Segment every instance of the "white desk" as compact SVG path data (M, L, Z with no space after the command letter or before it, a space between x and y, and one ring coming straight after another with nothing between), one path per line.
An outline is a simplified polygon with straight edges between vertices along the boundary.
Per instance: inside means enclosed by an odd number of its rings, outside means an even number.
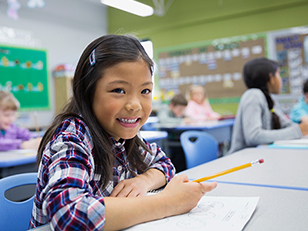
M1 151L0 154L0 178L11 175L19 173L31 172L35 172L37 171L36 160L36 150L32 149L18 149L20 150Z
M308 169L307 171L308 154L307 150L281 149L269 149L249 148L204 164L191 169L187 171L190 179L196 179L235 167L252 161L258 159L264 159L264 163L259 165L235 172L213 179L214 180L220 182L227 182L238 185L247 184L263 187L286 188L292 188L300 190L308 190Z
M228 120L214 121L210 121L202 123L189 125L191 124L174 126L162 125L158 125L158 128L162 131L166 131L170 133L177 133L179 134L187 130L199 130L204 131L210 134L216 138L219 143L228 142L232 141L231 140L232 132L234 121L234 119L226 119Z
M272 144L266 145L259 145L258 148L263 148L280 149L308 149L308 136L300 139L286 140L282 140L276 141Z
M191 125L187 124L187 125L170 126L162 124L157 127L159 130L168 132L168 139L166 140L164 148L169 157L172 157L173 154L169 155L169 153L174 153L168 149L177 148L181 148L180 137L181 133L188 130L200 130L210 134L217 139L218 143L223 144L222 155L224 155L228 150L231 142L233 126L235 119L225 119L227 120L214 121L210 121L198 124Z
M251 197L260 197L257 207L249 222L248 222L243 230L244 231L307 231L308 225L307 212L308 214L308 192L306 191L290 190L274 188L259 187L219 183L216 189L206 194L210 196Z
M244 231L270 231L274 230L285 231L295 230L300 231L308 230L308 221L307 217L308 209L308 172L307 168L308 156L307 150L265 149L249 148L230 155L207 163L188 170L184 171L191 180L195 179L250 162L257 159L263 158L265 163L212 179L218 182L218 187L206 195L215 196L241 196L246 197L255 196L259 196L260 198L256 211L244 229Z
M140 135L150 143L156 141L164 139L168 137L168 133L165 131L140 131Z
M255 148L251 149L246 149L222 158L215 160L185 171L183 173L187 174L190 179L195 179L237 166L257 159L264 158L265 162L263 164L238 171L215 179L219 182L217 188L205 195L211 196L260 197L257 207L252 217L244 229L244 231L288 231L292 230L300 231L304 231L308 230L308 221L307 217L308 209L308 177L307 170L308 154L306 150L259 149ZM49 226L44 226L34 230L50 230Z

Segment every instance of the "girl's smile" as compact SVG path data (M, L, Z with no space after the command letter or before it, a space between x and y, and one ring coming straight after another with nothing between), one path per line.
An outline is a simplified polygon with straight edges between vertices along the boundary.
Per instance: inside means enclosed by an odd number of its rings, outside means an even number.
M116 119L118 120L120 125L126 127L134 127L138 126L140 119L140 118L131 119L127 118L120 118Z
M150 69L146 62L142 60L131 62L123 62L106 69L101 79L99 79L97 83L93 101L93 111L102 128L116 140L123 139L130 139L134 137L150 115L152 108L152 95L153 83Z

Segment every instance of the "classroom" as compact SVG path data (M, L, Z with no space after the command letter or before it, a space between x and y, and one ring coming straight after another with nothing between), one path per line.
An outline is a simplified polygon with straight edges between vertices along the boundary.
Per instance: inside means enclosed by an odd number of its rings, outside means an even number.
M218 0L212 1L158 0L0 0L0 207L7 206L7 211L0 212L0 226L10 230L237 230L308 230L308 222L305 216L307 211L308 179L305 163L308 159L308 1L302 0L244 1ZM142 4L141 16L127 11L123 7L127 6L135 10ZM120 7L114 6L119 1Z

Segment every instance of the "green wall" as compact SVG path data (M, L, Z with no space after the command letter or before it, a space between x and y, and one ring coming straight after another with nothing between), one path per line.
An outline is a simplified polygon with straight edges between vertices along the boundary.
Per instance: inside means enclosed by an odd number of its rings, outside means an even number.
M152 40L154 48L154 58L156 61L155 52L159 49L182 45L196 43L215 39L262 32L266 32L293 27L308 25L308 0L189 0L174 0L172 4L164 16L161 17L156 15L148 17L139 17L123 11L108 7L108 33L113 33L120 34L127 33L134 34L140 39L148 39ZM235 114L238 105L220 105L212 104L213 109L224 114L220 109L228 106L232 107L231 111ZM137 0L152 6L154 5L152 0ZM156 84L156 92L159 92L158 84ZM169 1L165 0L165 5Z
M160 17L155 15L148 17L140 17L112 8L108 7L108 33L133 33L141 39L150 38L154 44L154 49L164 47L213 39L259 32L263 32L299 26L308 25L308 0L211 0L174 0L172 4L164 16ZM150 0L137 0L152 6L155 4Z

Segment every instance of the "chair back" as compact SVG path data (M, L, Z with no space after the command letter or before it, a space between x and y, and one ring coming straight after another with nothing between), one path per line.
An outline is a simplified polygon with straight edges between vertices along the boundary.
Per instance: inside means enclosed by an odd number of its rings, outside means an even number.
M218 141L211 135L203 131L186 131L181 134L180 139L181 144L184 151L185 156L186 160L186 165L187 169L194 167L212 160L217 159L218 153Z
M37 173L24 173L20 174L13 175L0 179L0 225L1 229L8 231L12 230L16 231L28 230L29 225L33 206L34 195L27 199L23 201L14 202L10 200L5 197L5 192L10 189L20 186L25 185L31 185L36 184L37 180Z

